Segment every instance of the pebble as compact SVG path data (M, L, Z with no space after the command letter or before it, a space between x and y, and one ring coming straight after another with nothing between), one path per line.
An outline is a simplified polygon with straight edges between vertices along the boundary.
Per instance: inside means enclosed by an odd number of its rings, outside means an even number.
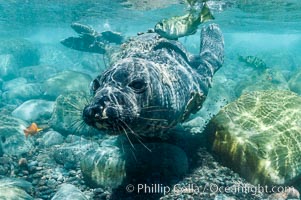
M38 179L34 179L32 182L33 185L37 185L39 182L39 180Z
M70 176L76 176L77 174L78 173L74 170L70 170L69 173Z
M35 178L39 178L43 176L41 173L35 173L35 175L34 173L32 177Z
M33 173L33 172L37 171L35 166L31 166L28 168L29 172Z
M29 175L29 172L27 170L23 170L22 173L25 175Z
M39 189L40 191L44 191L48 190L48 187L43 185L44 186L40 186Z
M29 168L30 167L39 165L38 164L38 162L36 161L32 161L28 163Z
M52 187L56 185L56 181L54 179L50 179L47 181L47 185L50 187Z
M8 169L3 166L0 165L0 175L6 175L8 173Z
M44 186L46 184L46 180L40 180L39 183L40 186Z
M94 188L94 193L97 194L104 193L104 190L101 188L96 188L95 190Z

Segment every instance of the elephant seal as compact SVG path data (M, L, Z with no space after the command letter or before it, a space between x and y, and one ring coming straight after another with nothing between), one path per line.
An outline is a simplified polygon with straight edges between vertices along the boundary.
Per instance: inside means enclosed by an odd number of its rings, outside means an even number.
M91 91L94 96L90 104L84 108L82 116L85 123L109 134L132 134L137 136L152 137L161 137L167 130L188 119L191 113L196 113L201 107L207 95L214 73L222 66L224 54L224 42L222 34L218 26L213 23L208 26L202 28L200 50L200 55L194 56L188 53L181 44L180 42L160 37L157 33L146 33L132 38L121 45L120 50L116 53L115 60L107 70L93 80L91 84Z

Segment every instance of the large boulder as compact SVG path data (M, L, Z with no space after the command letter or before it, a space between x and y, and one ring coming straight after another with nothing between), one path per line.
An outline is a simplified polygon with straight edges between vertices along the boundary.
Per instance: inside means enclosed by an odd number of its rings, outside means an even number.
M33 44L29 41L25 39L12 39L6 40L8 39L4 39L0 40L0 54L10 54L14 57L16 62L19 67L31 66L39 64L40 54L37 47L37 46Z
M53 197L51 200L66 200L70 199L75 200L88 200L88 198L76 187L74 185L68 184L64 183L66 184L62 184L57 192Z
M188 170L188 160L186 155L183 150L173 145L165 143L147 143L146 146L139 144L135 144L133 148L131 145L124 145L123 149L119 148L116 146L102 146L96 149L92 149L85 154L81 160L81 169L84 177L87 183L88 184L93 187L107 187L116 188L122 184L138 182L153 181L160 179L163 182L174 181L184 176Z
M7 91L3 92L2 97L3 102L11 104L14 104L19 105L25 101L32 99L36 99L41 97L42 95L41 85L39 84L31 83L27 83L25 84L21 84Z
M33 147L32 142L33 141L29 138L26 139L23 131L27 126L28 124L21 120L13 117L4 115L0 115L0 136L1 140L0 141L2 148L3 153L11 155L20 155L29 152Z
M296 73L294 76L293 75L289 81L289 86L290 90L299 94L300 96L301 94L301 71L300 73Z
M50 119L49 123L52 128L61 133L68 134L86 135L90 135L94 133L100 131L97 131L91 127L85 124L82 118L82 112L84 108L88 101L88 97L87 93L83 92L70 92L59 96L56 100L54 110Z
M1 180L0 178L0 199L7 200L32 200L35 199L28 194L31 190L32 186L31 183L28 182L20 179L6 178L2 178Z
M42 100L34 99L36 100L29 100L25 102L18 107L12 112L12 116L13 116L20 119L31 122L34 121L41 121L46 120L50 118L54 108L54 102L50 101Z
M235 91L238 97L245 93L256 91L269 90L289 90L289 87L287 82L284 76L280 70L268 69L267 69L262 73L250 73L250 76L245 79L238 84L235 88Z
M1 77L6 80L9 80L15 78L17 76L17 72L18 66L16 61L14 57L10 54L3 54L5 55L0 55L0 77Z
M301 174L301 161L300 157L301 149L301 97L294 93L287 91L271 91L260 91L248 93L243 95L237 100L224 107L212 120L209 125L207 130L210 138L212 139L209 146L225 164L239 173L253 184L262 184L275 185L292 184L300 178Z
M20 87L21 86L28 83L26 79L24 78L16 78L8 81L6 81L2 83L2 87L1 87L3 91L6 91L13 90Z
M68 93L74 91L80 91L89 92L89 85L92 79L89 75L83 73L72 71L64 71L48 79L44 82L44 91L45 91L44 95L53 100L57 98L59 95Z
M19 71L19 76L22 77L26 78L29 82L43 82L53 76L57 73L57 71L54 67L46 65L38 65L34 66L30 66L22 68Z

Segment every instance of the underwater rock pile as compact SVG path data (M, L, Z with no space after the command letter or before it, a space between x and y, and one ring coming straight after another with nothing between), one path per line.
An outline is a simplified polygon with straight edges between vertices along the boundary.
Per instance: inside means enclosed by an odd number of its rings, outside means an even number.
M207 131L212 140L210 147L226 165L230 167L239 173L249 181L254 184L281 185L290 185L296 183L301 174L301 162L300 158L301 136L301 97L294 93L287 91L258 91L242 95L239 99L225 106L212 120Z

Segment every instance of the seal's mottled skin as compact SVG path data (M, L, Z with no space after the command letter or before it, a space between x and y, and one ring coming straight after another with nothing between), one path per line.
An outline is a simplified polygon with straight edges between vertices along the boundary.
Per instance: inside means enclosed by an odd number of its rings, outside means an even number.
M188 118L190 114L198 111L201 107L205 99L208 92L213 74L222 66L224 44L222 35L219 29L216 25L212 25L203 28L201 36L201 51L200 56L194 57L188 54L178 41L174 41L159 37L156 33L148 33L135 37L123 44L117 54L115 54L115 60L109 69L99 76L92 82L91 87L94 97L90 105L86 106L83 112L83 119L87 124L112 134L127 133L149 137L161 137L164 132L175 125L184 121Z

